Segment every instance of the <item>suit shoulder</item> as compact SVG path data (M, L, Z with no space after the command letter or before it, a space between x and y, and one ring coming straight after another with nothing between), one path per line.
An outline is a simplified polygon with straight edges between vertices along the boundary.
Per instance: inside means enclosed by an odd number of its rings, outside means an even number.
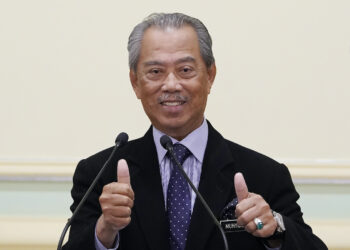
M224 139L226 144L227 144L233 156L237 161L250 163L254 165L265 166L272 166L283 165L270 157L258 152L254 150L241 145L226 139Z
M84 163L86 165L98 166L102 167L101 163L105 163L111 154L114 148L114 146L110 147L102 150L80 161L79 165L80 164ZM137 138L139 139L132 140L122 147L118 149L115 155L116 158L121 158L125 155L132 150L135 150L140 143L141 138Z
M226 140L226 142L236 163L235 166L236 172L240 172L243 174L247 184L252 192L257 193L263 196L266 200L270 201L273 197L270 196L270 191L274 188L283 186L295 193L295 189L292 181L290 173L288 169L285 165L280 163L273 159L265 155L243 146L233 142ZM299 197L295 195L296 199Z
M236 143L225 138L217 131L216 131L212 125L208 121L209 133L209 137L208 142L212 145L223 144L222 150L228 149L229 152L236 163L238 163L237 166L244 168L248 168L252 170L258 170L258 171L271 169L272 170L271 166L285 166L279 163L271 158L263 154ZM209 141L210 138L210 143Z

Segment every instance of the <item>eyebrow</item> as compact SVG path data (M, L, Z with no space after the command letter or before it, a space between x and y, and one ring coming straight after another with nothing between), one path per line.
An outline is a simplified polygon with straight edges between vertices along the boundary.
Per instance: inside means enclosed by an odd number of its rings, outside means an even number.
M147 61L143 63L145 67L146 66L163 65L167 64L163 61L155 60L151 60L153 61ZM175 61L175 65L176 64L187 62L194 62L196 61L195 58L194 58L190 56L186 56L186 57L181 58Z
M188 57L181 58L175 61L176 64L180 63L189 62L195 62L196 61L195 58L194 58L190 56L186 56Z
M161 61L154 60L152 61L148 61L143 63L145 67L146 66L161 65L162 65L166 64L165 63Z

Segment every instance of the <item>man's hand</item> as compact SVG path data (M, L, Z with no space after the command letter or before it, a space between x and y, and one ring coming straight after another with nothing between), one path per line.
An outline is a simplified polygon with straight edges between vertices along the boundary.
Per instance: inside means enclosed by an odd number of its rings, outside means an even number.
M110 183L104 186L101 196L99 198L99 202L102 210L102 214L97 222L96 229L97 236L100 241L104 246L108 248L112 247L118 232L129 224L131 220L131 210L133 206L134 202L134 193L131 187L128 166L124 159L118 161L117 176L118 182Z
M246 231L257 237L267 238L273 235L277 227L277 223L274 218L269 205L260 195L248 192L247 186L243 176L241 173L237 173L234 178L235 189L238 201L236 208L235 214L239 225L244 226ZM254 220L256 218L260 219L263 223L263 229L258 230Z

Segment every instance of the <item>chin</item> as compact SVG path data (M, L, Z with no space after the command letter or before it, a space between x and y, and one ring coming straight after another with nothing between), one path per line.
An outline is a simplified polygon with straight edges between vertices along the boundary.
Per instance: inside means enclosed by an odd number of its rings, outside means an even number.
M171 122L167 122L169 123L162 124L161 127L167 130L172 131L181 130L179 129L183 128L184 124L183 123Z
M167 132L167 133L173 131L178 131L184 128L185 123L182 121L177 120L179 119L166 119L163 121L158 121L151 123L153 124L159 129L162 131Z

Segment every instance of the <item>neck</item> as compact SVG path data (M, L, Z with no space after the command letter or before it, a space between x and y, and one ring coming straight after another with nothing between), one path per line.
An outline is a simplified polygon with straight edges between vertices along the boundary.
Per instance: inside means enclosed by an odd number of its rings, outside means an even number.
M192 126L184 126L180 128L160 128L154 125L153 126L165 134L179 141L183 140L187 136L192 132L201 126L204 120L204 116L200 123L197 124Z

